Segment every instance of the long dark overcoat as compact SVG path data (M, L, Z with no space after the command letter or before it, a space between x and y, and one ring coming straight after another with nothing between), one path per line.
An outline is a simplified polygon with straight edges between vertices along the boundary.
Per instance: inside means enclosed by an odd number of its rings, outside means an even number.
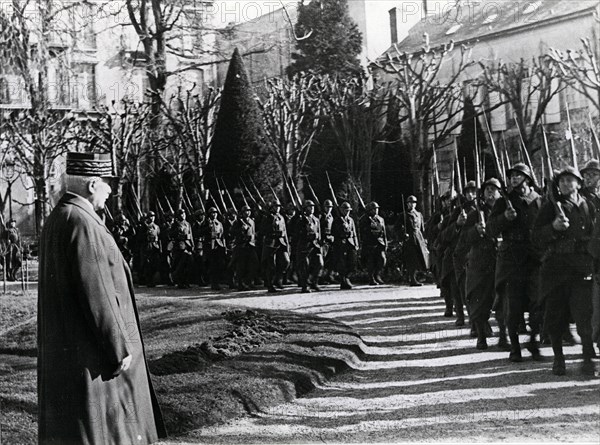
M66 192L45 223L40 242L40 269L38 311L38 362L39 444L93 444L104 445L149 444L166 435L161 415L154 393L147 368L130 272L113 238L102 221L83 198ZM116 377L112 376L120 361L129 355L133 356L131 367Z

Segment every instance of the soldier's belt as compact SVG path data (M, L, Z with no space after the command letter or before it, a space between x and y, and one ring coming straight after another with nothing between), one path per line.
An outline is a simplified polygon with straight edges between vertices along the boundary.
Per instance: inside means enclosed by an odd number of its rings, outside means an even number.
M583 239L561 239L556 241L549 246L548 250L553 253L587 253L587 249L589 238L585 238Z
M506 235L502 237L503 242L508 243L520 243L525 242L530 240L529 236L525 234L512 234L514 235L506 236Z

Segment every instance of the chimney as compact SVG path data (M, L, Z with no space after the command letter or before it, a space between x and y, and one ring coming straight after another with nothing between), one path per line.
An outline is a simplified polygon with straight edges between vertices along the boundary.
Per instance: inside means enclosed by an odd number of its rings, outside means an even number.
M398 41L397 19L397 8L395 7L389 10L390 31L391 33L391 43L392 45L399 42Z

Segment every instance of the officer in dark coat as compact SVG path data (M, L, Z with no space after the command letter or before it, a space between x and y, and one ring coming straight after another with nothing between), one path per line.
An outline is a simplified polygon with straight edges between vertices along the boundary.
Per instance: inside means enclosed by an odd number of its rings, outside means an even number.
M298 274L299 282L303 293L310 293L312 289L319 292L318 280L319 275L323 267L323 259L321 247L321 234L320 221L314 214L315 203L310 200L305 200L303 207L303 212L298 218L296 223L297 227L296 236L296 246Z
M349 275L354 272L357 258L357 252L359 249L359 242L354 221L350 214L352 207L348 202L343 202L340 207L341 216L334 220L332 229L334 240L334 253L336 260L337 268L340 278L340 287L343 291L352 289L352 284L349 279Z
M322 282L325 284L333 283L335 280L334 276L335 264L335 259L333 247L334 242L333 229L334 217L332 212L333 206L333 202L328 199L323 202L323 213L320 218L321 230L322 237L321 241L323 254L324 264Z
M407 199L407 209L398 219L395 225L396 233L403 238L403 260L408 272L410 285L413 286L419 286L423 285L417 280L417 272L428 270L429 254L423 234L425 229L423 216L420 212L416 210L417 202L417 198L411 195ZM406 227L403 225L406 218Z
M257 271L258 259L256 248L256 234L255 223L251 215L251 209L248 205L244 205L241 210L240 216L234 223L231 229L231 234L233 238L233 264L236 271L235 275L237 280L237 290L244 291L253 288L253 282Z
M172 276L179 289L186 289L190 287L189 283L192 263L193 237L190 224L186 219L186 213L184 209L178 209L177 213L177 217L170 230L170 242L169 246L172 254Z
M201 235L204 245L203 249L209 272L212 290L220 290L220 280L225 269L226 259L226 245L224 227L217 217L218 212L215 207L208 208L208 216L201 227Z
M155 274L159 271L161 255L160 232L160 228L155 222L155 213L149 210L146 214L141 231L140 261L142 270L142 281L149 287L155 286Z
M502 238L498 250L495 278L495 284L499 299L503 307L511 343L510 360L516 362L522 361L522 357L518 331L524 312L528 310L531 333L527 348L531 353L534 360L541 360L537 338L540 327L540 305L538 295L539 271L540 260L538 252L531 242L530 234L534 219L541 205L541 197L532 187L532 175L528 166L522 163L517 163L507 172L513 190L508 194L509 206L505 198L498 199L488 221L487 228L493 237Z
M594 355L591 325L592 303L591 299L592 289L593 256L600 259L600 238L594 238L600 231L594 232L595 209L593 204L578 193L584 181L578 171L571 167L567 167L558 174L557 178L560 195L557 199L556 203L549 201L544 204L537 215L533 232L534 241L544 250L541 269L541 285L540 294L545 303L544 328L550 335L554 355L553 374L558 375L565 375L566 367L562 347L562 335L569 322L569 313L573 316L582 345L583 355L582 374L593 376L595 371L592 359Z
M384 284L381 276L386 264L387 238L385 222L383 218L379 215L379 206L376 202L372 202L367 205L367 213L360 219L359 226L362 243L363 253L363 257L369 276L369 284L372 285Z
M40 238L40 254L37 337L38 357L38 443L43 444L82 444L99 445L148 444L166 436L162 418L152 386L146 362L130 270L110 233L96 212L102 209L111 191L107 178L112 174L111 155L80 153L67 153L67 190L46 221Z
M287 232L285 218L280 214L281 206L280 201L274 200L269 205L269 212L265 215L261 224L261 234L263 238L263 243L261 261L268 291L270 293L278 292L275 286L283 288L282 280L288 269L290 264L289 242Z
M11 218L8 222L8 226L5 233L6 239L6 244L5 265L7 280L12 281L16 280L18 272L22 264L22 245L20 232L16 225L16 220Z
M444 316L450 318L453 316L453 309L454 303L449 285L448 280L444 281L442 278L442 269L444 250L442 240L440 236L441 232L451 215L451 210L452 191L448 190L440 199L441 206L441 210L433 215L428 225L427 234L426 236L430 247L430 263L437 285L440 289L440 295L445 303L445 309Z
M496 262L496 247L497 241L486 230L486 222L489 218L496 201L500 198L501 184L496 178L492 178L483 183L483 202L479 205L479 209L469 213L465 224L462 228L455 252L466 257L466 300L469 306L470 314L470 320L475 329L477 336L477 349L483 350L488 348L486 336L490 330L488 322L495 298L495 290L494 281ZM500 338L499 346L506 349L508 345L503 318L499 316Z
M580 170L584 181L584 186L580 193L587 199L593 203L596 210L595 220L600 222L600 192L599 188L600 180L600 161L593 159L587 163L585 167ZM600 262L595 262L592 299L593 310L592 319L592 337L600 349Z

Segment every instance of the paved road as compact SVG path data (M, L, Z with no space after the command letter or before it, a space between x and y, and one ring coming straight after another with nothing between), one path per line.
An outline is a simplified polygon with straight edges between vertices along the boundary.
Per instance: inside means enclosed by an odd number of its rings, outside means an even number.
M517 364L509 363L505 352L493 347L483 352L477 351L466 329L454 327L453 320L442 317L444 308L437 289L432 286L417 288L380 286L376 288L364 287L347 292L330 290L318 293L266 295L262 293L238 294L234 296L216 295L208 299L225 304L271 309L283 309L333 318L355 327L364 339L366 356L354 362L353 369L302 398L251 418L243 418L222 426L197 431L193 434L203 443L410 442L536 441L585 441L597 443L600 439L600 379L585 379L578 373L580 346L566 348L568 373L564 378L550 374L551 361L534 363L524 351L525 362ZM550 358L552 349L545 347L541 352Z

